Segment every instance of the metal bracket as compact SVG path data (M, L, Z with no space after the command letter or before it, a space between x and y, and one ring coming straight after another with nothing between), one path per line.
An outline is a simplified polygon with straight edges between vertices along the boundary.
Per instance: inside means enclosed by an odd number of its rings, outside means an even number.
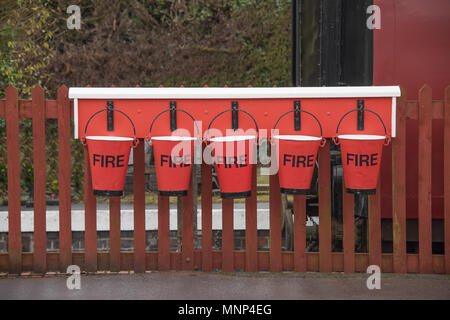
M236 129L237 131L239 126L238 121L238 102L236 101L232 101L232 129L236 131Z
M357 117L357 130L364 130L364 100L358 100L357 103L357 110L358 108Z
M300 102L301 101L298 100L294 101L294 130L296 131L300 131L301 129L301 121L300 106Z
M107 101L107 131L113 131L114 129L114 102L112 101Z
M177 128L177 124L176 107L176 101L170 101L170 129L171 131L175 131Z

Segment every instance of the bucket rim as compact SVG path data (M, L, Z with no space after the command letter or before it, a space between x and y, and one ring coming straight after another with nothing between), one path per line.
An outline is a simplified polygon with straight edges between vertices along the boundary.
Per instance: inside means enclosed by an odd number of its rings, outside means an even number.
M237 135L235 136L226 136L210 138L209 140L213 142L225 142L242 141L256 139L256 136L252 136L248 135L247 136L243 135Z
M386 139L386 136L379 135L375 135L351 134L345 134L343 135L338 135L339 140L340 139L353 140L382 140Z
M154 136L150 138L151 140L164 141L192 141L198 139L194 137L182 136Z
M322 137L313 136L303 135L274 135L273 138L276 139L283 140L302 141L318 141L322 140Z
M87 140L91 140L110 141L132 141L135 139L131 137L112 136L86 136L85 139Z

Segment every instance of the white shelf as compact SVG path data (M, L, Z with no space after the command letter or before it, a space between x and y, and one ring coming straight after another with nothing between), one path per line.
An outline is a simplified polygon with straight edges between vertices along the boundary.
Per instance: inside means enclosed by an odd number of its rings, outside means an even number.
M266 99L289 98L348 98L371 97L399 97L401 94L399 86L366 86L362 87L251 87L219 88L215 87L207 88L174 88L170 87L164 88L110 88L74 87L69 89L69 98L74 99L255 99L262 98Z

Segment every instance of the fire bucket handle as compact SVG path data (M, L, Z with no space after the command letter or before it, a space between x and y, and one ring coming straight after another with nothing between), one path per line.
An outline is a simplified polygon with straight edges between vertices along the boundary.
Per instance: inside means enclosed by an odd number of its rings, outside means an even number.
M207 130L205 134L205 139L207 139L207 135L212 124L218 117L227 112L234 111L243 112L249 116L253 121L254 122L257 133L259 133L259 128L257 123L255 119L248 111L241 109L235 109L231 108L233 109L228 109L221 112L214 117L209 124Z
M150 146L151 144L151 131L154 124L157 118L161 116L163 114L169 111L174 110L183 112L189 116L193 121L196 127L198 136L200 136L200 131L195 119L191 114L184 110L174 107L176 108L172 108L166 109L160 112L153 120L151 124L149 129L149 133L145 140Z
M307 111L303 110L290 110L281 115L276 122L273 128L274 131L276 127L280 120L289 113L297 111L305 113L311 116L315 119L319 126L320 131L320 135L322 139L320 145L320 147L324 147L326 143L326 139L323 138L323 133L321 124L317 117L313 114Z
M387 135L387 130L385 125L380 115L374 111L365 108L364 111L367 111L372 113L375 114L380 121L383 126L385 134L385 140L384 145L388 146L391 140L391 137ZM344 118L349 114L356 111L359 111L359 109L353 109L344 114L339 121L338 124L336 131L336 135L337 136L333 137L334 144L338 145L340 144L337 134L338 136L338 131L341 123Z
M136 131L134 123L128 115L122 111L118 109L115 108L111 110L114 111L115 111L120 113L124 115L130 122L132 126L133 130L133 148L134 148L138 145L139 141L136 137ZM102 112L107 111L111 111L106 108L104 109L102 109L94 113L88 120L86 124L84 132L84 136L80 139L83 145L86 145L86 137L88 126L91 120L97 115Z

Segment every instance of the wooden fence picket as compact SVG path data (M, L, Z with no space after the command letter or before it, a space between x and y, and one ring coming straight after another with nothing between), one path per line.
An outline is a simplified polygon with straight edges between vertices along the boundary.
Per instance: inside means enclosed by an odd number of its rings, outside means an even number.
M33 194L34 208L34 232L33 265L33 271L42 274L46 272L46 244L46 185L46 164L45 133L46 122L45 105L45 97L43 89L37 85L32 91L32 123L33 145L34 190Z
M201 166L201 200L202 212L201 216L202 220L202 270L206 272L212 271L212 238L213 240L212 228L212 167L204 163Z
M393 175L392 180L392 196L393 206L392 219L393 241L393 268L395 273L407 273L406 240L406 94L403 92L397 103L397 115L396 136L394 139L392 149L392 171Z
M344 273L351 273L355 272L355 244L354 203L354 195L346 192L345 189L344 180L343 183L343 222L343 243L344 265Z
M294 195L294 268L295 272L302 272L302 273L307 271L306 250L306 196L302 195Z
M91 172L89 162L89 157L87 147L84 147L84 193L85 215L85 265L88 272L97 272L97 217L96 219L97 212L96 207L97 203L96 198L93 194L91 179Z
M13 86L9 86L6 90L5 95L5 111L6 125L7 147L8 183L8 244L9 266L9 272L13 274L19 274L22 269L22 250L21 227L21 201L20 196L21 192L20 179L20 160L19 137L19 110L17 90Z
M445 270L446 274L450 274L450 86L448 86L445 91L444 116L444 220L445 228L444 226L445 246Z
M245 230L245 255L246 253L245 262L245 270L248 272L255 272L258 270L257 257L257 169L256 164L253 168L252 177L252 183L251 196L246 199L245 214L246 227Z
M70 101L68 97L68 87L62 86L58 89L57 98L58 139L58 180L59 212L59 270L65 273L68 266L72 265L72 240L71 207L71 136L70 119L71 115L70 108Z
M170 269L170 205L168 196L163 196L159 195L158 198L158 270L162 271L166 271Z
M278 174L275 175L271 175L269 179L269 190L270 196L269 200L270 212L270 272L282 272L282 241L281 218L281 204L280 187L279 183Z
M120 272L120 251L121 241L120 218L121 208L120 201L120 197L109 197L109 204L110 226L109 230L110 238L110 244L109 265L109 269L113 272Z
M182 270L185 270L189 271L194 269L194 227L193 220L194 216L193 211L193 177L191 177L189 190L186 196L182 200L182 217L183 221L182 238ZM192 173L194 175L194 169Z
M330 141L328 141L324 147L319 149L319 157L318 161L319 165L319 264L320 272L332 272L331 237L331 189L330 182L331 184L330 169Z
M418 219L419 227L419 269L420 273L433 273L432 248L432 243L431 190L432 150L432 92L430 87L426 85L419 90L418 110L419 120L418 149L419 147L418 156L419 165L418 174Z
M369 219L368 217L369 224L369 228L368 232L369 236L369 265L376 265L382 268L382 259L381 236L381 207L380 184L380 179L378 179L378 185L377 183L376 193L373 195L369 195ZM383 271L383 269L380 270Z
M146 240L145 209L145 152L144 139L140 139L139 143L133 152L133 192L134 200L133 198L134 214L134 271L137 273L143 273L146 269L146 260L145 256Z
M227 272L234 272L234 242L233 238L234 234L233 226L234 214L234 203L233 199L222 199L222 271Z

